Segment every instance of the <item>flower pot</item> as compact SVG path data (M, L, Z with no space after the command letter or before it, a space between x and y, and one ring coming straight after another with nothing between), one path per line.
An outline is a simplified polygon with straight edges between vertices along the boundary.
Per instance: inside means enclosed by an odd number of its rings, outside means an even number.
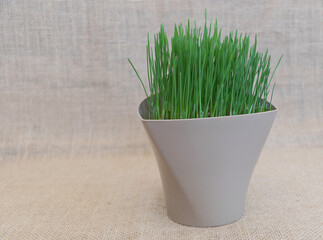
M168 217L179 224L200 227L207 227L223 225L236 221L243 216L246 196L250 179L255 165L271 128L277 112L276 108L272 106L273 110L259 113L230 116L191 119L169 120L148 120L148 103L146 98L140 105L139 114L149 137L157 160L162 181Z

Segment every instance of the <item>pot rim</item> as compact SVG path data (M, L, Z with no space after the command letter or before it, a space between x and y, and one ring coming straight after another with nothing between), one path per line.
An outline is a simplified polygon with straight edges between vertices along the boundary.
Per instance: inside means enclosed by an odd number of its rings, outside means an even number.
M273 113L277 113L278 112L278 108L268 102L267 103L271 105L273 109L268 111L253 113L248 114L244 114L225 116L210 117L196 118L178 119L146 119L142 117L141 112L141 108L144 103L148 98L146 98L140 102L137 114L138 114L141 121L146 122L152 122L150 121L157 122L173 122L188 121L207 120L217 119L234 118L238 118L251 116L265 114Z

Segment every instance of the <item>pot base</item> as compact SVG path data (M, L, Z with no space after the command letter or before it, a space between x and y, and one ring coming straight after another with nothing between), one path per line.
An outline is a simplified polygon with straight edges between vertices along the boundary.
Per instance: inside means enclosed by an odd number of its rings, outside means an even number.
M192 224L184 222L178 221L170 216L171 215L167 214L168 218L172 221L177 224L183 225L189 227L206 228L218 227L234 223L241 219L243 216L243 214L239 217L231 221L225 222L211 224L213 223L211 223L203 225L198 225L201 223L199 222L196 224Z

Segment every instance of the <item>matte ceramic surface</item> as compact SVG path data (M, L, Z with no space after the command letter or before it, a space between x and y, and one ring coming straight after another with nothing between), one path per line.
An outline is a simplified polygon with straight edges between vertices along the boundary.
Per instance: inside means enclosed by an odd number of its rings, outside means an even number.
M181 224L200 227L207 227L223 225L236 221L243 216L246 196L250 179L255 165L271 128L277 112L275 107L270 111L260 113L220 117L174 120L147 120L148 109L147 98L140 104L139 111L141 119L151 141L158 164L162 181L167 211L168 216L174 221Z

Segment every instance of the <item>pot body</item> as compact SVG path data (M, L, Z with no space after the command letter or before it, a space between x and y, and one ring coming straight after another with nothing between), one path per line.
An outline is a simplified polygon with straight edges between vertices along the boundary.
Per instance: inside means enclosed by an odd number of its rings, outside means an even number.
M260 113L231 116L180 120L147 120L148 112L147 98L140 104L139 113L142 121L151 142L158 164L163 186L167 212L169 218L180 224L199 227L207 227L223 225L236 221L243 216L246 196L250 179L255 165L271 128L277 112L276 108L270 111Z

